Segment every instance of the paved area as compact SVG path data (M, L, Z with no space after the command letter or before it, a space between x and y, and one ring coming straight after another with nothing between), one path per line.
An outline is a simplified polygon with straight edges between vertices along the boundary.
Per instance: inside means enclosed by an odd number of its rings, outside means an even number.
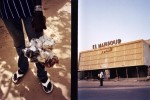
M150 86L150 81L147 81L146 78L131 78L129 79L120 79L119 81L114 79L112 80L107 81L109 80L107 80L103 81L103 86L100 88L108 88L123 87L135 87L146 86ZM99 80L79 80L78 83L78 88L97 88L101 86L99 86L100 84Z
M0 100L70 100L71 88L71 36L71 4L70 0L43 0L44 14L46 17L47 30L44 31L47 36L52 37L56 40L56 45L54 51L57 55L59 58L59 64L56 65L52 68L46 68L47 72L48 72L48 76L52 81L54 85L54 89L52 93L50 94L45 94L39 81L36 75L36 68L34 64L30 62L30 68L28 72L21 82L17 85L14 85L11 81L11 77L14 72L16 72L17 68L17 61L18 57L14 48L12 39L10 37L1 19L0 20L0 72ZM28 42L27 39L26 37L26 42Z
M78 93L78 100L150 100L150 87L118 87L114 88L79 88Z
M137 79L133 78L135 79L122 79L118 81L116 80L104 81L104 86L99 86L100 82L97 80L79 80L78 83L78 100L150 100L150 82L143 78L144 79Z

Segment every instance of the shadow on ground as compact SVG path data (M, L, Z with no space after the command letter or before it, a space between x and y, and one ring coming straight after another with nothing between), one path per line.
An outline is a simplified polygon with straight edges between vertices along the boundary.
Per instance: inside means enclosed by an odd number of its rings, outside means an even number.
M30 62L30 68L28 72L18 85L14 85L11 81L11 77L14 72L16 72L17 68L17 61L18 57L16 53L15 49L13 46L13 42L10 36L1 20L0 21L0 73L0 99L3 100L70 100L71 88L70 82L71 82L71 46L71 5L69 0L43 0L44 10L44 15L46 16L47 20L47 29L43 32L49 37L53 37L56 41L56 45L54 49L54 51L57 55L59 58L60 62L52 68L46 68L49 77L52 81L54 85L54 89L52 93L51 94L47 94L43 92L42 87L36 75L36 70L37 70L34 64ZM26 37L26 42L28 42L27 39Z

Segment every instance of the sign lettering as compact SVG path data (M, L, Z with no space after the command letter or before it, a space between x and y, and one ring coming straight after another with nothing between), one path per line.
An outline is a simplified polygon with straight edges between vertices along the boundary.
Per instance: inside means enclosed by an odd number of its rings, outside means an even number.
M93 49L95 49L108 46L113 45L120 44L121 43L121 39L118 39L110 41L102 43L101 43L97 45L95 44L93 45Z

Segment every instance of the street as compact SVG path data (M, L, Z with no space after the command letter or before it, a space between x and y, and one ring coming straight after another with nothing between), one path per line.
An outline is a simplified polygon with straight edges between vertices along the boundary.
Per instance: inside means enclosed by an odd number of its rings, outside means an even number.
M78 100L150 100L150 87L119 87L115 88L79 88L78 91Z
M124 82L126 81L116 82L110 81L104 82L104 86L99 86L99 82L97 81L80 81L78 85L78 100L150 100L150 86L148 84L149 82ZM130 84L134 83L133 84L133 85ZM144 83L148 83L146 84ZM83 85L84 84L86 85Z

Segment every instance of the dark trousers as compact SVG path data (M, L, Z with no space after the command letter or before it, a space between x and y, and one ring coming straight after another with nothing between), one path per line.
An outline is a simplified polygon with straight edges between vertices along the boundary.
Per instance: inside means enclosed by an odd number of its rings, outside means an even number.
M7 29L9 32L13 40L14 45L16 49L17 53L19 57L18 62L18 66L21 71L25 73L26 73L29 67L28 59L25 57L22 51L22 48L23 50L26 46L25 45L25 39L23 29L23 23L28 37L29 41L33 38L38 38L44 34L42 33L35 33L34 29L32 27L31 20L32 22L32 17L28 17L30 18L18 19L3 19L4 23L7 28ZM47 78L47 72L45 70L45 66L38 62L37 64L36 62L37 71L37 75L40 80Z
M100 86L103 86L103 78L100 78Z

